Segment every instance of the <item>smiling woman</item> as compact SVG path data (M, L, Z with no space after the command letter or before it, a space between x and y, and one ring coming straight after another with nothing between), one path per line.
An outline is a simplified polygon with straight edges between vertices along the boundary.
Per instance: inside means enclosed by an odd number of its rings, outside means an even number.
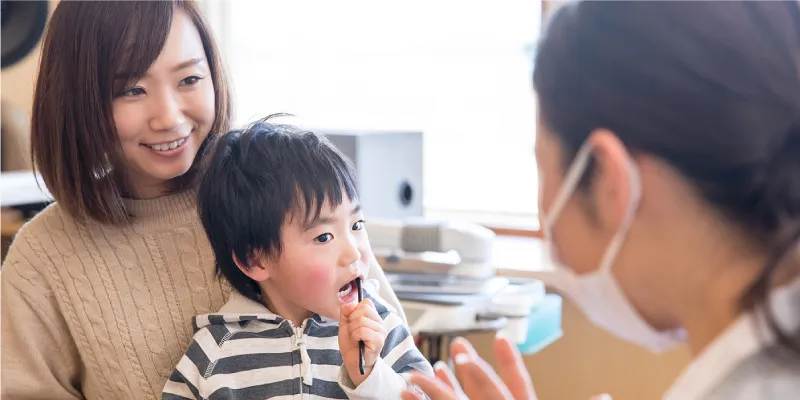
M140 198L157 197L164 193L167 181L188 171L215 118L214 107L214 85L209 78L210 72L198 30L186 14L178 12L173 20L161 54L142 77L132 73L118 80L121 89L115 87L113 107L114 120L128 172L128 182L132 196Z
M210 132L224 132L227 128L230 110L227 88L215 44L199 11L190 3L180 3L179 12L173 12L173 2L157 2L144 6L134 3L123 5L114 3L104 6L80 5L58 6L45 41L32 121L32 146L34 161L48 188L61 205L73 214L115 224L126 222L130 216L118 194L143 199L158 197L166 193L182 191L193 183L196 173L195 161L202 158L204 140ZM78 27L73 35L54 35L59 25L69 21L94 19L96 23ZM131 15L116 11L120 6L135 14L137 21L133 23ZM77 54L64 53L64 48L74 48ZM73 113L82 114L85 118L71 119Z

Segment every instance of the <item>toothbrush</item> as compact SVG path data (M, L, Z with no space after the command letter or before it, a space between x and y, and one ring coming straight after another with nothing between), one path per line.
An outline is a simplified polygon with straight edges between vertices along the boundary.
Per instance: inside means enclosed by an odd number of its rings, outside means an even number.
M359 341L359 370L361 375L365 375L365 366L364 351L365 345L363 341ZM356 282L358 293L358 303L360 304L363 299L363 294L361 282L361 278L358 276L355 280Z

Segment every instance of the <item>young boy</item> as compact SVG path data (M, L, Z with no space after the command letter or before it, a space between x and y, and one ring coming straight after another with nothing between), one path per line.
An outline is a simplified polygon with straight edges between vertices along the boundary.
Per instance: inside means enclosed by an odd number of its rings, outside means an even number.
M163 389L162 399L261 399L274 398L397 399L406 385L407 375L415 370L432 375L432 368L418 350L402 319L378 298L376 287L364 281L365 299L359 303L355 279L367 277L371 250L358 200L354 170L348 160L323 137L291 126L271 123L268 118L243 129L221 135L212 149L211 159L198 190L198 204L201 220L215 255L217 276L224 276L234 289L227 303L218 313L194 317L195 337ZM365 374L359 372L359 340L364 342Z

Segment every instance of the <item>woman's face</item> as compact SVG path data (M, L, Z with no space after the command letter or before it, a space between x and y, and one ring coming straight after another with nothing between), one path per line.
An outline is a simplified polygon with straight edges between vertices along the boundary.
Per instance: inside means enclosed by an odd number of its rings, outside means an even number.
M167 182L188 172L201 145L208 135L215 118L215 94L209 66L198 30L189 17L182 11L176 10L169 33L161 53L141 80L127 84L122 92L117 95L113 103L113 113L133 196L140 198L153 198L163 194Z
M686 242L699 243L698 234L691 231L707 232L699 227L710 213L700 205L689 184L667 165L646 156L640 156L636 161L637 179L642 191L642 200L634 210L635 216L612 265L612 273L625 294L639 313L654 327L664 328L673 326L675 321L665 314L676 294L675 287L680 287L696 267L681 258L691 248ZM634 179L630 172L633 159L619 139L611 132L602 129L592 132L587 140L592 149L593 166L591 184L575 189L551 227L552 242L561 265L581 275L597 270L614 236L623 225L625 216L630 210ZM553 209L556 196L564 183L569 164L564 158L564 148L558 135L540 126L536 139L536 156L540 184L539 193L540 224L544 224L546 215Z

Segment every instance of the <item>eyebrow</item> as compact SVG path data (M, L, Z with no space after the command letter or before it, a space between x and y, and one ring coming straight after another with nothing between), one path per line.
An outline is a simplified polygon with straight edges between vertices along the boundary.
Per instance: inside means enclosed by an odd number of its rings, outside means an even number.
M304 232L312 229L320 225L329 224L333 222L336 218L328 217L320 217L305 223L302 228ZM353 209L350 214L351 216L356 214L360 212L362 208L361 204L357 204Z
M205 62L205 60L201 57L196 57L189 59L178 64L174 67L173 66L172 72L176 72L191 66L197 65Z

